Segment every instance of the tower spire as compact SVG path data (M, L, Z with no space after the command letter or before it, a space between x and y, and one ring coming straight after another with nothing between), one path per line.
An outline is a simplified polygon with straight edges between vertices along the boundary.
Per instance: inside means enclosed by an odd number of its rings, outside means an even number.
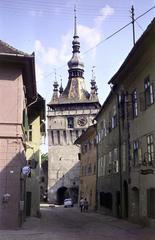
M80 58L79 54L80 52L80 47L79 36L77 34L77 20L76 9L76 5L74 8L74 32L72 44L73 51L72 52L73 54L71 59L68 63L69 71L69 78L78 77L80 77L85 78L83 77L84 69L84 65L81 59Z

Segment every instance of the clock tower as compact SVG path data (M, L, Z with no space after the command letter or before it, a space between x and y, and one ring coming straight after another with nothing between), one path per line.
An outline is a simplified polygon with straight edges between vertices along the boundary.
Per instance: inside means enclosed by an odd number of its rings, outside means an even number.
M56 79L56 77L53 86L53 95L51 100L48 105L48 112L47 116L48 120L48 197L50 203L63 204L64 198L72 198L74 202L77 202L78 198L80 167L78 156L80 151L79 147L74 144L75 140L92 124L92 121L100 109L100 104L98 100L97 89L95 78L93 73L91 83L91 89L90 93L86 90L84 78L84 64L80 57L80 43L77 31L76 15L75 13L74 22L74 34L72 44L73 51L72 52L72 57L68 63L68 72L69 74L67 86L64 90L61 83L60 89Z

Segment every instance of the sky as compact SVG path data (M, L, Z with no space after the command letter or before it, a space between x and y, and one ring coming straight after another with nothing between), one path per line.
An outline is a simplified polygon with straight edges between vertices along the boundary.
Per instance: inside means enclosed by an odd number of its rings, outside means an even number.
M80 50L80 54L85 66L85 72L84 74L87 90L90 91L90 83L92 76L92 69L94 69L98 90L99 101L102 105L110 90L109 81L119 68L131 50L133 46L132 23L116 34L113 34L131 21L131 6L134 6L135 14L135 18L144 15L135 21L135 31L136 41L140 37L154 17L155 15L155 8L149 11L148 10L155 6L155 0L82 0L0 0L0 39L6 42L12 46L20 50L30 54L35 51L35 64L36 72L37 90L46 100L46 104L49 102L52 96L53 85L55 77L60 85L61 78L64 89L68 80L68 68L67 63L70 59L72 55L72 44L74 29L74 7L76 4L77 18L77 30L81 46ZM147 13L143 15L146 11Z

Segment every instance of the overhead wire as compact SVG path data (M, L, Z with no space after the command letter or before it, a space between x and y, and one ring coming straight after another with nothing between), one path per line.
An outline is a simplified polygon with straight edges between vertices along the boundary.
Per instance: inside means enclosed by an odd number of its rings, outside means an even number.
M143 32L144 30L138 22L139 21L135 21L138 27L139 27Z
M67 15L68 13L67 8L68 10L70 6L68 6L57 1L52 0L52 2L50 2L44 1L44 2L37 0L37 4L34 3L34 2L26 0L22 0L22 2L21 2L17 0L12 3L14 4L10 4L13 2L9 0L4 0L1 5L1 0L0 3L1 8L5 8L17 10L25 9L26 5L29 9L28 10L42 11L46 11L46 13L55 10L52 8L50 9L51 6L57 7L60 9L60 13L66 14ZM102 40L92 47L88 49L80 55L84 55L96 48L104 42L108 40L123 30L131 24L132 24L132 21L131 21L104 39ZM84 4L84 2L81 8L79 4L79 11L81 16L83 10L83 14L90 14L90 10L91 10L93 14L94 8L92 7L96 5L95 4L88 7L88 4ZM155 6L153 6L142 14L135 18L135 22L138 24L137 20L142 17L155 8ZM59 67L58 66L57 70L62 68L67 65L63 65ZM39 7L37 10L36 6L41 7L45 7L41 9ZM87 12L84 10L84 6L86 6ZM50 73L45 76L50 75L54 73ZM122 9L124 8L119 8L118 6L118 9ZM139 24L139 27L143 30L140 26ZM30 5L28 4L29 2L30 4ZM35 9L32 8L36 7L35 8ZM31 8L28 7L33 7ZM89 8L89 12L88 10Z
M131 21L125 25L124 26L120 28L116 31L104 39L102 40L98 43L81 54L82 55L84 55L96 48L104 42L108 40L117 34L121 31L123 30L131 24L132 24L132 21ZM147 11L140 15L136 18L135 17L135 21L136 21L140 18L142 17L155 8L155 6L152 7L148 10ZM63 65L59 67L58 66L57 70L61 69L65 66L67 65Z
M0 1L0 4L1 8L6 8L12 10L12 9L17 10L23 10L23 12L26 8L29 9L38 11L42 11L53 12L56 14L54 11L55 8L59 8L59 9L63 14L67 14L70 12L71 4L70 5L66 5L58 2L47 2L37 1L37 3L33 2L34 1L28 1L22 0L22 2L18 1L15 1L13 2L9 0L4 0L6 1ZM80 14L89 15L94 15L96 12L95 8L96 4L92 5L93 7L90 5L82 3L82 6L79 5L78 9L79 9ZM122 8L116 6L115 9L118 11L116 12L120 11L126 8L120 7ZM102 3L101 7L103 5ZM28 3L30 2L30 4Z

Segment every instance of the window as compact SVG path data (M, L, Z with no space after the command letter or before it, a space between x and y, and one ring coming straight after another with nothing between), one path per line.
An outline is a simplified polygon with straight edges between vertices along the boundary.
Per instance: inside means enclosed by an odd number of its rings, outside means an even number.
M29 129L27 133L27 135L28 141L32 141L32 125L29 125Z
M82 134L86 133L85 132L84 128L83 130L82 128Z
M138 107L137 96L137 92L135 89L132 94L132 102L133 116L134 118L138 116Z
M103 123L104 135L105 136L107 136L107 131L106 124L106 120L104 118Z
M57 130L57 136L58 144L60 144L60 132L61 131Z
M65 144L67 141L67 137L66 132L67 131L63 130L63 135Z
M148 163L150 163L151 164L154 159L154 148L153 135L148 135L147 138L147 152L148 156L147 157Z
M108 126L109 124L108 129L109 134L110 133L112 129L112 120L111 111L109 114L109 121Z
M122 119L126 118L125 117L125 94L122 92L119 96L119 114Z
M99 160L99 170L98 168L99 172L99 176L101 176L105 175L104 172L105 171L104 166L104 157L100 157Z
M118 149L116 148L114 148L114 156L113 167L113 171L114 173L118 173L119 172L119 168L118 157Z
M100 124L100 128L101 140L103 137L104 132L103 129L103 122L102 120Z
M85 146L85 154L87 151L87 144L85 144L84 148Z
M106 173L106 155L104 155L103 158L103 177Z
M68 128L74 128L74 118L72 117L68 117L67 120Z
M101 132L98 132L98 143L100 143L101 139Z
M117 128L117 117L116 106L114 106L113 110L112 123L112 128L113 130L116 126Z
M138 141L134 141L133 144L133 165L136 166L139 160L138 152L139 146L139 145Z
M88 166L88 174L91 174L92 172L92 167L90 163Z
M145 104L146 108L152 104L154 103L153 88L153 84L150 83L150 79L149 76L144 80L144 84L145 98Z
M51 135L52 145L54 144L54 135L53 131L51 131Z
M109 159L107 160L109 160L108 173L109 174L113 173L112 172L112 152L109 152Z

